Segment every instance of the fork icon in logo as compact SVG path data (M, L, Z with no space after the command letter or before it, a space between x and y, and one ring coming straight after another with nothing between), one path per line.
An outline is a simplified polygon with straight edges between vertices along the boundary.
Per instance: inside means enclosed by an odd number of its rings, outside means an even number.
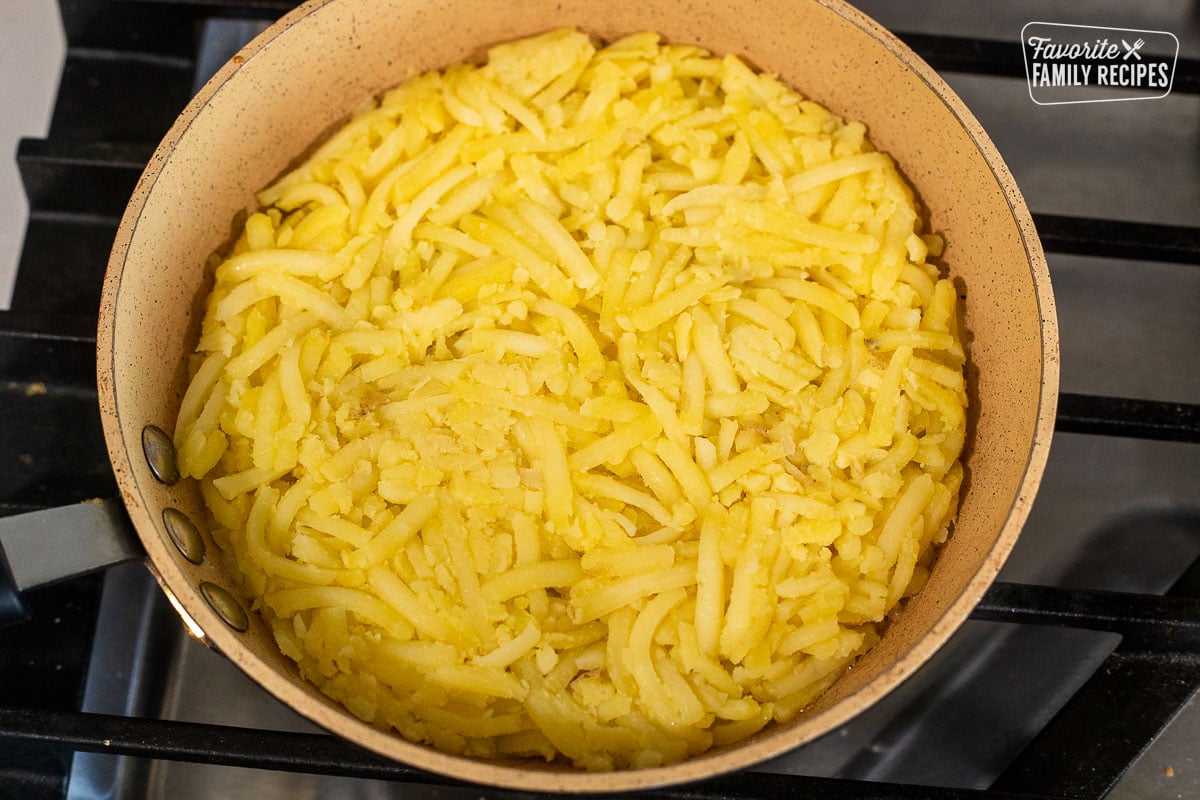
M1144 40L1139 37L1132 46L1123 39L1121 39L1121 44L1125 47L1126 51L1123 57L1123 60L1127 60L1132 56L1138 60L1142 60L1142 56L1137 51L1141 49L1145 44Z

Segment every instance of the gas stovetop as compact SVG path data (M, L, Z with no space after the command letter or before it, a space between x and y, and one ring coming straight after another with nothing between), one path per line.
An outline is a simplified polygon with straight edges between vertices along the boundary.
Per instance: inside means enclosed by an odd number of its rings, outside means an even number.
M856 4L901 36L946 77L991 134L1025 194L1046 247L1060 315L1063 387L1056 435L1041 491L1014 555L970 622L925 668L879 705L823 739L751 771L656 795L681 797L946 798L1200 797L1200 708L1193 708L1200 671L1200 369L1200 61L1200 23L1185 5L1096 3L1083 8L1031 3L927 3L862 0ZM130 565L33 592L30 621L0 631L0 796L43 800L115 798L514 796L465 787L378 758L323 734L258 689L229 663L187 637L143 567ZM10 310L0 313L0 514L115 495L96 410L94 330L101 278L120 213L152 149L196 88L246 39L295 4L281 0L60 0L68 48L48 135L22 141L17 156L31 211ZM1029 95L1019 37L1022 25L1036 21L1171 31L1182 45L1170 96L1132 103L1037 106Z

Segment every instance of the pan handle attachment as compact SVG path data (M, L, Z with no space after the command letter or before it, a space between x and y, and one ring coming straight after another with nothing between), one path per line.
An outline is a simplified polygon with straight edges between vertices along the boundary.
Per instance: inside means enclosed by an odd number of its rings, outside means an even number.
M23 591L98 570L120 562L144 558L144 553L121 501L113 498L100 502L87 502L0 518L0 626L24 620L29 616L21 597Z

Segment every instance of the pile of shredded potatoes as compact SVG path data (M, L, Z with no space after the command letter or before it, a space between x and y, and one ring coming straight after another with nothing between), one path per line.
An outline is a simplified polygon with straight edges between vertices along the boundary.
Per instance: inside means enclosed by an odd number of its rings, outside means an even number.
M264 192L229 256L220 263L175 435L182 472L200 479L216 538L285 652L308 679L364 720L451 752L475 756L564 758L589 771L667 764L792 718L879 638L879 625L902 598L920 588L957 507L966 398L954 287L925 258L941 241L921 233L913 196L888 156L871 149L864 132L739 61L638 34L600 48L580 32L561 31L493 48L486 64L420 75L365 106L303 164Z

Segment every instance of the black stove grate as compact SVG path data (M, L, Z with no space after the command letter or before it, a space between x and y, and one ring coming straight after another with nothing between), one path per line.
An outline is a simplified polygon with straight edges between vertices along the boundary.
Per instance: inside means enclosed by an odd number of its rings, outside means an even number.
M69 49L48 138L22 141L17 157L32 211L10 312L0 312L0 388L6 412L0 431L0 515L115 494L96 408L94 334L101 279L120 214L153 148L191 95L203 22L212 17L272 20L297 4L288 0L60 0ZM1117 632L1122 642L1089 680L986 792L749 772L650 794L666 798L982 798L1101 798L1200 686L1200 560L1163 597L1003 583L992 586L973 618ZM72 752L82 751L434 784L454 782L388 761L333 737L78 712L100 585L93 576L41 590L31 597L32 620L0 632L0 785L6 798L61 799ZM1047 251L1189 265L1200 265L1200 228L1038 214L1034 219ZM1056 430L1200 443L1200 405L1066 393L1061 395ZM1019 44L924 34L899 35L939 70L1024 78ZM1200 60L1179 59L1173 91L1200 94Z

